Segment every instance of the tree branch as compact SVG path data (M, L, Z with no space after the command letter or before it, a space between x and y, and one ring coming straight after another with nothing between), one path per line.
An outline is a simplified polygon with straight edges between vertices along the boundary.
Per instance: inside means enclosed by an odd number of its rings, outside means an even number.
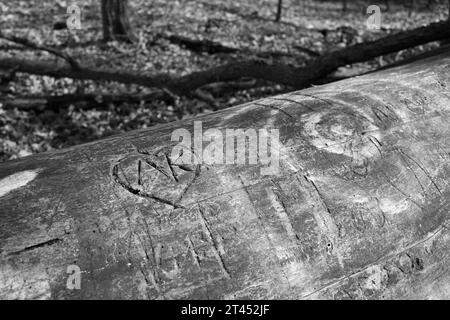
M73 104L82 109L103 108L107 107L110 103L117 104L126 102L131 103L139 103L142 101L165 101L168 103L173 103L173 97L168 93L163 90L159 90L148 94L105 94L101 95L89 94L72 94L52 96L27 96L5 97L0 97L0 103L2 103L4 109L11 109L16 108L20 110L30 110L41 111L45 109L51 109L55 110L63 108Z
M218 42L205 39L199 40L177 35L167 35L161 34L160 37L166 39L172 43L177 45L182 46L194 52L205 52L209 54L226 53L238 53L249 54L257 56L262 58L269 57L286 57L295 58L297 55L291 53L280 51L262 51L260 52L248 49L242 49L234 47L225 46ZM293 46L299 51L312 57L318 57L319 53L304 47L297 45Z
M166 74L146 75L141 75L129 72L83 68L75 69L64 66L59 66L46 62L40 62L10 58L0 58L0 69L7 69L16 65L19 71L34 74L52 76L58 78L66 77L70 78L109 81L114 81L128 84L132 83L148 87L165 88L178 95L185 95L209 83L231 81L246 77L262 79L296 88L303 88L326 76L340 67L355 63L367 61L377 57L434 41L450 38L450 21L445 21L387 36L378 40L354 45L325 55L314 60L305 67L295 67L291 65L276 63L270 63L259 59L232 63L193 73L178 78Z
M24 38L20 38L15 36L5 35L0 31L0 38L34 49L48 52L67 61L74 70L76 70L80 69L80 67L76 60L67 54L61 51L48 47L39 45L29 40Z

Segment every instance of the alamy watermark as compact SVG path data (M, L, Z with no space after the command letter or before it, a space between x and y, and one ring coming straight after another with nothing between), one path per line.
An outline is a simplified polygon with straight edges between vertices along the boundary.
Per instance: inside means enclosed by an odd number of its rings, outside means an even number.
M81 289L81 270L79 266L75 265L69 265L67 268L67 272L69 275L67 279L66 285L67 289L72 290L77 290Z
M68 17L66 21L67 25L67 28L71 30L79 30L82 28L81 21L81 10L79 6L75 4L71 4L67 9L67 13Z
M279 152L280 146L278 129L256 129L252 128L244 129L208 129L203 132L202 121L194 121L193 138L189 130L182 128L175 130L171 136L171 141L179 142L172 150L171 159L174 164L183 165L202 164L213 165L217 164L236 165L254 165L259 164L263 166L260 170L261 175L279 175Z
M81 21L81 11L80 7L76 4L71 4L67 9L67 13L68 17L66 22L68 29L73 30L79 30L82 28ZM381 27L381 8L377 5L368 5L366 12L369 16L366 21L366 25L368 29L373 30L379 30Z
M367 7L366 13L370 15L366 21L366 25L368 29L373 30L377 30L381 29L381 8L377 5L371 5Z

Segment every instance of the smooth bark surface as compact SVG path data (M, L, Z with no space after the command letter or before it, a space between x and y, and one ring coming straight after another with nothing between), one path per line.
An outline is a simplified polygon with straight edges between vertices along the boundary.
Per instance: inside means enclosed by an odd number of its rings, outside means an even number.
M176 142L171 142L171 135L178 127L193 131L193 120L186 120L142 130L63 150L40 154L0 164L0 298L42 298L65 299L86 298L201 299L287 298L292 299L325 298L343 299L450 298L450 233L448 229L450 204L450 57L449 53L408 65L305 90L259 100L198 118L204 129L280 129L280 175L261 176L260 165L219 165L175 166L169 157ZM81 268L81 290L70 290L66 288L69 264Z

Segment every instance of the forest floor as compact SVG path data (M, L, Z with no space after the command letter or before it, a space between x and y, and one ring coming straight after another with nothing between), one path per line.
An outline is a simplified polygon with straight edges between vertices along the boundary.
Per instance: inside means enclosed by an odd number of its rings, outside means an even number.
M391 5L390 10L382 13L382 30L373 31L366 28L368 2L352 0L348 10L343 13L341 1L285 0L281 23L274 22L277 1L271 0L130 0L130 15L136 40L131 44L113 42L106 44L102 42L99 0L78 0L73 2L80 6L82 14L82 29L78 31L53 30L54 22L65 21L66 6L71 2L50 0L36 1L2 0L0 4L1 26L3 33L24 37L44 45L63 49L85 66L110 68L151 74L166 73L180 76L236 60L256 56L301 66L311 60L315 54L321 54L359 42L375 39L396 31L409 29L447 18L448 9L444 0L430 8L424 7L411 10L401 5ZM264 83L255 86L255 81L244 80L235 84L210 86L203 94L186 97L176 97L171 101L150 101L135 103L110 104L101 108L78 108L76 104L55 109L30 111L3 108L0 102L0 162L36 153L83 143L118 133L194 116L235 105L291 89L276 84ZM60 95L80 93L109 94L148 94L153 90L135 85L53 78L17 73L15 79L0 88L0 96ZM370 71L437 44L429 45L404 51L354 66L348 70L339 70L337 77L353 72ZM235 53L212 53L189 49L170 40L171 35L197 40L210 40L235 49ZM28 49L6 41L0 41L0 55L25 58L55 60L56 58L46 53Z

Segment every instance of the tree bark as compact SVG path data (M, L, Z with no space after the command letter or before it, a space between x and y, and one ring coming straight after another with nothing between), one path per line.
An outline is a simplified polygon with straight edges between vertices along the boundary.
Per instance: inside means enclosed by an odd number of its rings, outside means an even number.
M132 33L128 15L128 0L101 0L102 23L103 29L103 35L104 41L118 40L121 41L132 41Z
M134 132L63 150L40 154L0 164L0 299L26 298L79 299L108 298L177 299L320 298L347 299L450 298L450 233L449 229L450 193L450 72L450 53L408 65L305 90L264 99L197 118L204 130L215 128L222 132L230 128L280 130L279 142L271 141L272 154L279 155L279 175L262 176L263 164L245 165L176 165L170 153L179 141L170 141L174 130L184 128L192 133L195 120L186 120ZM68 266L79 266L81 273L81 287L72 291L67 288Z

